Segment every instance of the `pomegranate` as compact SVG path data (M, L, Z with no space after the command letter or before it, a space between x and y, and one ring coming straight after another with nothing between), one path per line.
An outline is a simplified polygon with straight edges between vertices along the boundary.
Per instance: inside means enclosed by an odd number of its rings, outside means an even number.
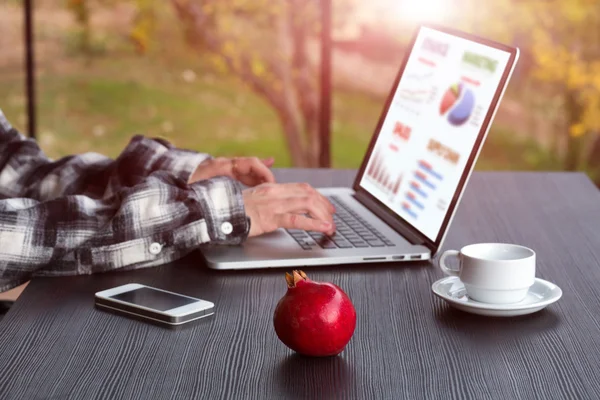
M292 274L286 273L286 279L288 287L287 292L279 301L274 312L274 327L277 335L284 344L298 353L309 356L330 356L339 354L345 347L353 335L356 324L356 314L355 309L350 299L342 289L331 283L316 282L309 279L303 271L294 270Z

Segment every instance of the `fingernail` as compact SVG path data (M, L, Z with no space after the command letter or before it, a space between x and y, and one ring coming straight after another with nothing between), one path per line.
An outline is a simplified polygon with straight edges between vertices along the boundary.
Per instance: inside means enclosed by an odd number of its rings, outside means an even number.
M332 227L331 223L327 222L323 222L322 224L323 228L328 229L330 229Z

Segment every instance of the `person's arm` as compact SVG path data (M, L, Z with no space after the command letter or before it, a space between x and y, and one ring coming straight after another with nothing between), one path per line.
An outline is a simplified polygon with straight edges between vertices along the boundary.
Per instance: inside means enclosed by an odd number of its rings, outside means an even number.
M66 196L43 202L25 198L19 198L0 200L0 292L13 288L36 276L58 276L87 274L117 269L132 269L161 265L182 257L203 243L238 244L247 237L250 225L246 215L240 185L232 179L224 177L189 184L165 172L157 172L133 187L123 189L113 196L99 200L80 195Z
M68 195L84 195L94 198L109 196L123 188L135 186L156 171L167 171L178 178L187 182L200 164L211 158L208 155L176 148L167 142L159 139L151 139L136 135L115 161L97 153L90 153L66 157L56 161L49 160L34 140L25 138L7 122L0 109L0 197L25 197L44 201Z
M165 147L156 147L157 151L143 152L149 148L132 146L126 156L133 160L154 158L146 165L157 165L158 171L145 177L130 170L115 173L116 166L111 171L110 177L123 178L123 182L110 186L110 180L99 186L94 180L103 176L111 160L95 163L83 162L84 168L68 160L79 159L75 156L55 164L46 159L33 141L26 140L10 127L0 112L0 250L0 292L8 290L36 276L56 276L86 274L117 269L132 269L159 265L178 259L207 241L216 244L239 244L248 236L255 236L281 228L313 230L330 233L335 229L332 214L335 208L320 194L307 184L265 184L242 191L240 183L228 177L220 177L190 183L189 174L195 162L160 157L170 150ZM254 162L242 164L235 175L252 173ZM86 179L78 178L79 173L86 175ZM135 177L128 182L128 174ZM172 163L168 169L165 163Z

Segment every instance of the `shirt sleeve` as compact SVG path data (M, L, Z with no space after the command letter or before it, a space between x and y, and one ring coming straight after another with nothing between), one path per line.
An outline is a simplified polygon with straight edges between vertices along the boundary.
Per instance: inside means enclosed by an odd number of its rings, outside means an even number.
M44 201L67 195L84 195L94 198L100 198L110 196L125 187L135 186L156 171L167 171L176 177L187 182L189 178L199 164L211 156L204 154L177 148L164 140L135 136L120 155L114 160L96 153L89 153L65 157L55 161L51 160L44 154L35 141L24 137L9 124L0 110L0 198L23 197Z
M116 161L91 153L51 161L41 151L35 142L25 138L12 128L0 111L0 292L13 288L36 276L55 276L88 274L118 269L136 269L164 264L183 257L203 243L238 244L247 237L250 225L244 207L240 183L224 176L188 185L189 175L208 156L174 148L165 141L135 137Z
M66 196L43 202L25 198L0 200L0 291L8 290L38 276L58 276L88 274L124 268L133 269L160 265L181 258L203 243L238 244L246 238L249 230L249 222L245 212L239 183L227 177L220 177L188 185L185 181L163 171L153 174L135 186L123 189L110 198L96 199L81 195Z

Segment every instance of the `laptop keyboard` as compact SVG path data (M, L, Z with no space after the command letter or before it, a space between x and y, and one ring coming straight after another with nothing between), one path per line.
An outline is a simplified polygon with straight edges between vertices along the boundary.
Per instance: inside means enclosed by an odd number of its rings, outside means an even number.
M336 213L333 218L337 229L333 235L329 236L320 232L289 229L287 231L298 243L303 249L308 250L320 247L324 249L382 247L391 246L396 246L393 243L377 230L363 218L353 211L336 196L328 196L328 198L336 208Z

